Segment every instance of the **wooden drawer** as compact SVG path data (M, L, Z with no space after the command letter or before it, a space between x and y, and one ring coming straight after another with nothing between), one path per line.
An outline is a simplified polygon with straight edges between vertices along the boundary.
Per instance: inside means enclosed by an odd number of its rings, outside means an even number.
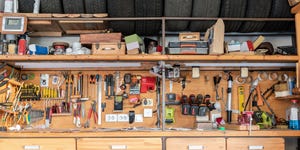
M284 139L282 138L228 138L227 141L227 150L284 150L285 148L284 143Z
M77 150L161 150L162 148L162 142L160 138L82 138L77 140Z
M3 150L75 150L76 148L76 146L75 139L71 138L13 138L5 139L1 138L0 141L0 149Z
M92 46L92 53L93 55L110 54L121 55L125 55L126 47L125 48L125 43L123 42L115 42L111 43L110 41L110 43L104 42L106 43L102 42L104 43L93 43Z
M166 150L225 150L226 146L225 145L225 138L210 138L204 137L206 138L170 138L166 139Z

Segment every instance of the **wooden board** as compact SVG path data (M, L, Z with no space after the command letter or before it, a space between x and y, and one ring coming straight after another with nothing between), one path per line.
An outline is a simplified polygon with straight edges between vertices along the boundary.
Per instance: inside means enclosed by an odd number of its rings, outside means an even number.
M230 130L237 130L242 131L249 130L250 128L250 126L249 125L245 125L231 124L226 124L225 127L225 129ZM259 125L252 125L251 128L251 130L254 130L252 131L256 130L260 130L260 129Z

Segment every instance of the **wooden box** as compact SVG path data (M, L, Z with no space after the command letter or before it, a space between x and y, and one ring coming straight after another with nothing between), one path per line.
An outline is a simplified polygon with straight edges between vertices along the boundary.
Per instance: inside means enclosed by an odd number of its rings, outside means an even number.
M126 51L125 43L123 42L104 42L102 43L93 43L92 46L92 53L93 55L106 54L124 55L125 55L125 49Z
M179 33L179 41L199 41L200 39L200 32L181 32L183 33Z
M121 42L121 33L102 33L97 34L80 34L80 40L81 44L88 44L104 42Z

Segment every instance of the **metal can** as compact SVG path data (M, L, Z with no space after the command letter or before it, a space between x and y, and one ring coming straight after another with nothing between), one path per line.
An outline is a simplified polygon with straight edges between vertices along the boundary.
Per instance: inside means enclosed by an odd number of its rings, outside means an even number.
M12 13L13 11L13 7L14 9L13 5L13 3L14 5L13 0L5 0L4 5L4 12Z
M7 55L8 51L8 44L6 40L1 41L3 42L3 46L2 49L3 47L2 52L3 55Z

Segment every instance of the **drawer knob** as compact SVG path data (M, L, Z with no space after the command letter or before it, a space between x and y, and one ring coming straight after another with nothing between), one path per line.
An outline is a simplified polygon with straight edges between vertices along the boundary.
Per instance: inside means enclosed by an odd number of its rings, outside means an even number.
M40 150L40 146L38 145L26 145L22 148L25 150Z
M204 150L204 146L202 145L189 145L188 148L188 150Z
M263 150L264 148L264 146L256 145L252 145L251 147L250 145L248 149L251 150Z
M127 146L125 145L111 145L111 150L126 150L127 148Z

